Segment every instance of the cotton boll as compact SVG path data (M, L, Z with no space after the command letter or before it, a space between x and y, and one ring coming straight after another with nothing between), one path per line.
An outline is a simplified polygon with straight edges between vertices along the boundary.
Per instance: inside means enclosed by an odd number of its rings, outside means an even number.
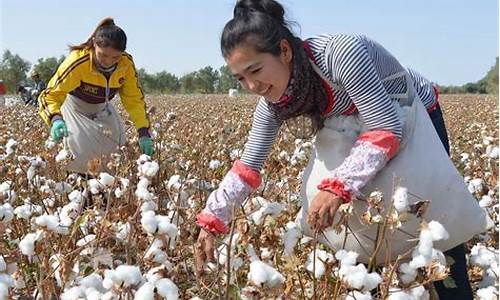
M138 289L134 296L134 300L154 300L155 298L154 291L155 287L154 284L147 282L146 282Z
M421 285L411 289L410 292L411 296L413 296L413 299L425 300L429 300L430 296L427 290Z
M76 245L79 247L81 247L86 246L86 245L94 240L95 240L96 236L95 234L91 234L84 237L77 241Z
M141 176L145 176L150 178L155 176L157 173L159 169L159 166L157 162L153 161L148 161L139 166L139 175Z
M40 226L42 227L46 227L48 230L55 231L59 225L59 219L57 216L51 215L43 215L36 218L35 219L35 223Z
M96 179L91 179L87 181L87 183L91 193L95 195L96 194L100 193L100 192L103 187L103 185Z
M408 198L407 189L403 187L397 187L394 193L393 198L393 204L395 209L399 212L406 212L408 209Z
M166 278L162 278L155 282L156 289L158 294L168 300L177 300L178 298L178 289L177 287L171 280Z
M7 268L7 266L3 257L3 256L0 255L0 272L5 272Z
M35 243L38 239L42 237L42 234L39 232L35 233L30 233L25 236L19 243L19 247L20 249L22 254L29 256L33 256L35 253L34 254L35 247Z
M130 224L128 223L120 223L122 222L118 223L116 229L115 228L116 235L115 235L118 240L122 241L126 241L128 238L130 231Z
M84 288L79 286L75 286L65 290L63 294L61 294L61 300L71 300L80 299L83 297L85 297L85 290Z
M14 214L14 211L12 207L9 203L6 203L1 206L0 207L0 223L6 223L10 222L13 218Z
M145 259L151 260L151 261L163 264L168 266L170 263L168 260L168 256L163 250L164 245L163 241L159 239L155 239L152 243L148 250L144 255Z
M292 255L294 251L294 248L302 234L300 230L295 222L288 222L286 226L286 230L282 235L282 237L284 245L284 254L288 256Z
M370 293L371 292L366 292L362 293L358 291L353 291L353 292L348 294L345 299L346 300L371 300L373 299Z
M284 282L285 278L274 268L259 260L257 260L250 263L250 270L248 274L248 279L258 286L260 286L263 284L271 288Z
M103 279L100 275L96 273L93 273L83 278L79 281L79 285L80 285L87 288L92 288L98 291L103 292L104 292L104 288L102 284Z
M418 248L417 248L420 254L429 258L432 254L433 240L433 236L431 231L427 228L422 228L419 237L419 241Z
M414 281L417 275L417 269L416 269L412 267L407 263L402 263L399 268L400 274L400 278L403 284L408 284Z
M119 286L123 284L124 287L128 287L133 286L139 284L142 280L142 275L139 268L140 267L128 265L120 265L114 270L105 270L104 274L105 278L103 282L103 286L108 289L115 285Z
M481 192L483 190L483 186L484 182L483 179L477 178L476 179L470 180L468 187L469 190L472 194Z
M156 215L157 223L157 234L165 234L167 235L171 238L175 238L177 236L178 230L176 226L170 223L170 219L166 216L158 215Z
M142 214L141 221L141 223L142 227L146 233L153 234L155 234L157 230L158 223L158 219L157 219L154 211L147 211Z
M73 190L69 195L68 193L68 199L72 202L79 203L83 202L83 196L82 192L77 190Z
M496 263L498 260L499 254L498 250L491 247L486 247L480 244L475 244L471 250L470 259L471 264L479 266L485 269Z
M349 288L365 291L369 291L377 287L382 281L382 279L380 275L374 272L370 273L369 274L364 264L360 264L356 265L357 266L352 265L355 256L344 250L340 250L345 252L338 255L341 260L341 266L338 272L339 275Z
M42 209L39 205L35 205L27 203L23 205L19 206L14 209L14 213L17 217L22 219L29 220L32 214L35 213L41 213Z
M325 266L324 263L333 262L335 261L334 256L331 254L323 250L317 249L316 248L315 254L313 250L308 256L306 263L306 268L309 272L313 272L313 268L314 269L316 278L321 278L324 274L325 270ZM315 261L314 259L314 253L316 257Z
M449 238L449 234L448 233L445 229L443 225L436 221L432 221L427 224L432 235L432 240L435 241L441 240L445 240Z
M389 291L389 295L388 300L416 300L409 294L406 291L398 289L390 289Z
M50 138L46 140L45 141L45 146L47 149L51 149L56 145L55 141Z
M274 202L272 203L265 203L260 209L250 215L252 219L256 225L261 225L265 217L265 216L270 215L277 217L284 209L285 208L283 204Z
M56 156L55 158L56 162L62 162L71 158L72 156L71 152L70 152L66 149L62 149Z
M112 187L115 181L115 178L109 174L104 172L101 172L99 175L99 180L98 180L101 185L107 187L105 188L109 188Z
M168 190L169 189L179 190L182 184L181 185L180 179L180 175L173 175L173 177L172 175L168 181L167 186Z
M138 187L135 194L138 199L144 201L152 201L154 197L154 195L146 189L139 189Z
M484 208L491 206L494 202L492 198L490 196L486 195L484 195L479 202L479 205Z
M148 211L153 211L153 212L157 210L158 208L157 204L153 201L147 201L143 202L140 209L142 214Z
M335 258L340 261L342 266L355 265L357 258L360 255L357 253L352 251L348 251L341 249L342 250L338 250L335 255Z
M70 192L71 190L71 186L67 183L63 181L62 182L58 182L56 183L54 188L55 190L58 194L66 194Z
M490 287L479 289L477 290L476 294L479 298L481 300L497 300L498 298L498 293L497 289L493 286L488 286Z
M209 164L209 169L214 170L218 169L222 164L221 163L219 160L211 160Z

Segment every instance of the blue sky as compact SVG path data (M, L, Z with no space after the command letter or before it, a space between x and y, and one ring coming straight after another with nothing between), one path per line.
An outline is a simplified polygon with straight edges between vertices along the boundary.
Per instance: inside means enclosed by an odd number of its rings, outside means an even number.
M16 0L0 0L0 51L8 49L33 63L39 58L67 54L67 45L83 42L102 18L112 16L128 35L128 50L134 57L137 67L143 67L149 72L168 71L180 76L208 65L218 68L224 64L219 48L219 36L224 25L231 17L235 0L144 0L140 1L96 0L77 1L69 0L50 0L38 1ZM423 0L419 1L399 0L332 0L328 1L310 0L282 0L289 16L301 26L294 31L303 38L322 33L361 33L375 39L397 57L403 65L410 66L432 80L441 84L461 84L481 79L494 63L498 52L498 2L493 0Z

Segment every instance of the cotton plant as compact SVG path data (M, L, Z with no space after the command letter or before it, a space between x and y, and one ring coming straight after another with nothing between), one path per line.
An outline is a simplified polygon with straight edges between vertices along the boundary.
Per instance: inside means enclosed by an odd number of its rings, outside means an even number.
M13 202L16 198L17 195L13 188L13 182L9 180L5 181L0 184L0 199L3 199L3 202Z
M35 255L35 243L40 240L44 237L44 232L40 230L38 230L34 233L29 233L24 236L19 243L19 248L22 254L28 256L29 259Z
M336 261L334 255L324 250L319 249L315 249L310 252L307 258L306 265L306 270L312 273L316 279L320 279L324 274L326 270L325 264L332 263Z
M14 210L10 203L6 203L0 206L0 223L6 224L11 222L14 216Z
M257 286L265 286L269 288L273 288L280 285L284 283L285 277L273 267L261 261L256 254L253 247L250 243L247 249L247 253L249 257L250 261L250 269L248 275L248 280Z
M209 169L212 170L216 170L222 166L222 163L218 160L211 160L209 163Z
M64 226L61 222L60 218L56 215L45 214L35 218L35 224L40 228L60 234L66 235L69 234L69 230L68 226Z
M256 197L251 199L247 204L245 210L250 211L250 206L258 208L248 216L256 225L262 225L264 221L266 216L271 216L275 218L280 215L280 213L286 208L283 204L276 202L271 202L261 197Z
M116 198L121 198L128 190L130 183L129 179L125 178L119 178L120 184L116 189L115 188L114 194Z
M102 283L105 289L119 289L123 287L127 288L128 287L136 288L144 281L143 277L139 267L132 265L121 265L115 268L117 269L110 270L108 269L104 271L104 279Z
M0 299L8 299L9 294L9 290L10 288L14 288L16 287L16 283L13 277L8 273L7 264L4 258L1 254L0 256Z
M18 142L15 140L11 138L7 141L7 142L5 146L5 158L7 158L13 156L15 152L18 145Z
M421 285L420 285L407 290L400 289L394 288L396 289L390 289L389 292L388 300L428 300L430 299L430 295L428 291Z
M338 270L338 274L341 279L346 285L349 289L353 289L358 290L365 292L370 291L378 286L382 281L382 277L378 273L374 272L368 272L364 264L356 264L358 253L357 253L340 249L335 254L335 258L340 262L340 267Z
M287 256L292 256L294 253L294 249L297 244L297 243L302 236L302 233L298 225L294 222L288 222L285 227L286 227L282 233L281 236L284 246L284 255Z
M165 270L165 266L161 266L159 267L155 267L149 270L145 276L146 281L144 283L136 292L134 296L134 300L153 300L157 297L161 297L162 299L173 300L177 300L179 294L177 285L173 281L169 279L164 277Z
M472 247L469 259L469 263L476 266L480 267L483 271L483 277L479 285L480 288L488 288L489 286L493 286L498 285L499 275L500 275L499 260L499 250L492 247L488 247L484 245L478 243Z
M175 225L170 222L171 219L167 216L163 215L157 215L154 210L148 210L142 212L141 225L144 231L150 235L158 238L163 239L168 238L170 248L174 250L176 243L176 238L178 234L179 229Z

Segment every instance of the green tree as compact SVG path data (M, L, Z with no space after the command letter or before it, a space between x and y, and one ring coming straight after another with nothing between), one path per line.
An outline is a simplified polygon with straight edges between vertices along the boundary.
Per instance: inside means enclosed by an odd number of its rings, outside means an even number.
M196 91L195 81L196 75L197 77L197 72L191 72L181 77L179 81L180 81L180 88L181 92L186 93L192 93Z
M194 80L195 88L196 91L199 92L206 94L209 93L214 93L216 84L219 78L219 76L217 70L215 70L210 66L208 66L203 68L196 72L196 75Z
M30 62L22 58L16 54L12 54L9 50L5 50L3 54L2 59L0 63L0 77L4 82L7 88L8 92L14 93L18 85L22 84L26 84L27 75L26 74L29 70L31 66Z
M66 56L62 55L58 58L54 57L43 58L39 58L37 62L34 66L33 69L39 73L40 74L40 78L47 83L52 77L55 73L60 64L64 61L65 57Z
M219 93L227 93L229 89L239 89L240 87L238 80L233 76L228 66L226 65L225 65L219 68L219 79L217 83L217 86L216 91Z
M165 93L175 93L179 91L180 87L179 79L174 75L165 71L161 71L163 72L156 73L154 77L155 77L156 87L158 92Z
M493 66L487 74L485 78L486 85L486 89L488 93L498 95L499 91L499 57L497 57L496 60L495 66Z

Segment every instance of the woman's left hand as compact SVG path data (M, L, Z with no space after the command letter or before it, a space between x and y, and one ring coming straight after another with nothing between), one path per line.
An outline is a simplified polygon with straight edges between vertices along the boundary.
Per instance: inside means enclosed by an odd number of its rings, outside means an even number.
M341 198L334 194L326 191L320 191L314 198L312 201L308 211L307 222L313 230L322 230L333 225L334 218L337 211L339 207L343 202Z
M154 154L154 147L153 142L151 138L147 136L143 136L139 138L139 143L140 149L142 154L146 154L146 155L150 156Z

